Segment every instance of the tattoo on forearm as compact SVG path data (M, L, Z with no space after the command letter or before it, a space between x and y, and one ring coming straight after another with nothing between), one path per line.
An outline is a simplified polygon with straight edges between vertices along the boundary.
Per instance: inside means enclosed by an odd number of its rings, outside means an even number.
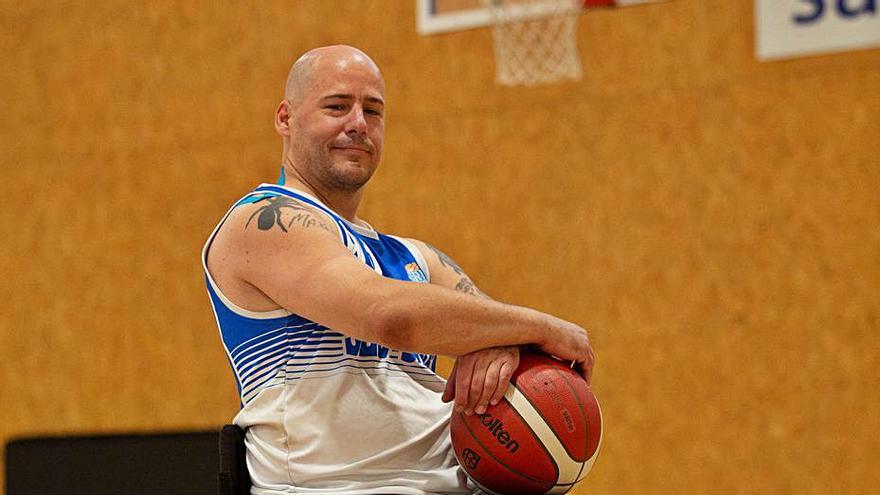
M467 276L463 276L460 280L454 289L457 291L477 296L485 297L485 294L480 291Z
M309 209L284 196L279 196L263 199L268 202L251 215L246 223L245 228L249 226L252 220L257 216L257 227L261 230L269 230L277 225L283 232L288 232L288 228L297 223L305 228L318 227L330 232L330 228L323 222L315 217ZM282 221L285 213L285 209L289 209L295 215L286 224Z
M444 253L430 244L426 244L438 257L442 265L450 268L460 275L464 275L464 271L448 256Z

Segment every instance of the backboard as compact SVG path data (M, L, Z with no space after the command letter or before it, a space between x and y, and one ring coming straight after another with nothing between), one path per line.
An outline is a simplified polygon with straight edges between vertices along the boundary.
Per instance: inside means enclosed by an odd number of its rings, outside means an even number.
M484 4L483 0L416 0L417 16L416 14L417 30L421 36L488 26L491 22L490 14ZM583 8L622 6L653 2L658 0L583 0Z

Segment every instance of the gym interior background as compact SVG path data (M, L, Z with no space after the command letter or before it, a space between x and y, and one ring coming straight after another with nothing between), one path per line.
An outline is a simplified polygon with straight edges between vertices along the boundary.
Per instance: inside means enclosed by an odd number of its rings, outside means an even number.
M203 242L231 202L258 183L277 178L281 148L271 123L289 65L303 50L341 42L361 47L377 61L386 77L388 110L384 159L363 204L362 215L382 231L420 238L438 246L458 261L489 296L560 315L590 328L599 360L593 382L607 422L603 451L580 494L777 493L872 493L880 483L880 395L878 391L880 332L880 49L762 63L754 60L753 3L679 0L623 9L600 9L580 16L578 42L584 67L583 80L528 88L496 86L489 28L423 37L416 32L413 0L259 2L3 2L0 146L2 154L0 373L0 442L25 436L211 429L230 421L238 409L235 388L210 310L199 259Z

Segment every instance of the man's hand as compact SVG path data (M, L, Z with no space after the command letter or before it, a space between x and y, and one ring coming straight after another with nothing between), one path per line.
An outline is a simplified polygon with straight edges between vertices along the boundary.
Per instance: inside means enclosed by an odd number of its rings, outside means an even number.
M575 369L581 374L588 384L590 384L595 363L595 355L590 344L586 330L576 325L569 323L562 336L550 339L537 345L539 350L563 360L572 362Z
M513 346L488 348L463 355L457 358L442 398L445 403L455 400L455 412L463 412L468 415L475 413L480 414L484 413L489 404L494 405L500 401L507 389L510 378L519 365L520 355L519 347Z

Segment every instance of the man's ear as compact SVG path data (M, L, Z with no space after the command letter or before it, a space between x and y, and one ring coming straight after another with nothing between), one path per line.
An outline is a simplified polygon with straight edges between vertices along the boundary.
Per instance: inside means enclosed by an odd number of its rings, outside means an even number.
M276 110L274 123L275 125L276 131L280 136L286 137L290 135L289 123L290 121L291 106L288 100L284 99L279 104Z

